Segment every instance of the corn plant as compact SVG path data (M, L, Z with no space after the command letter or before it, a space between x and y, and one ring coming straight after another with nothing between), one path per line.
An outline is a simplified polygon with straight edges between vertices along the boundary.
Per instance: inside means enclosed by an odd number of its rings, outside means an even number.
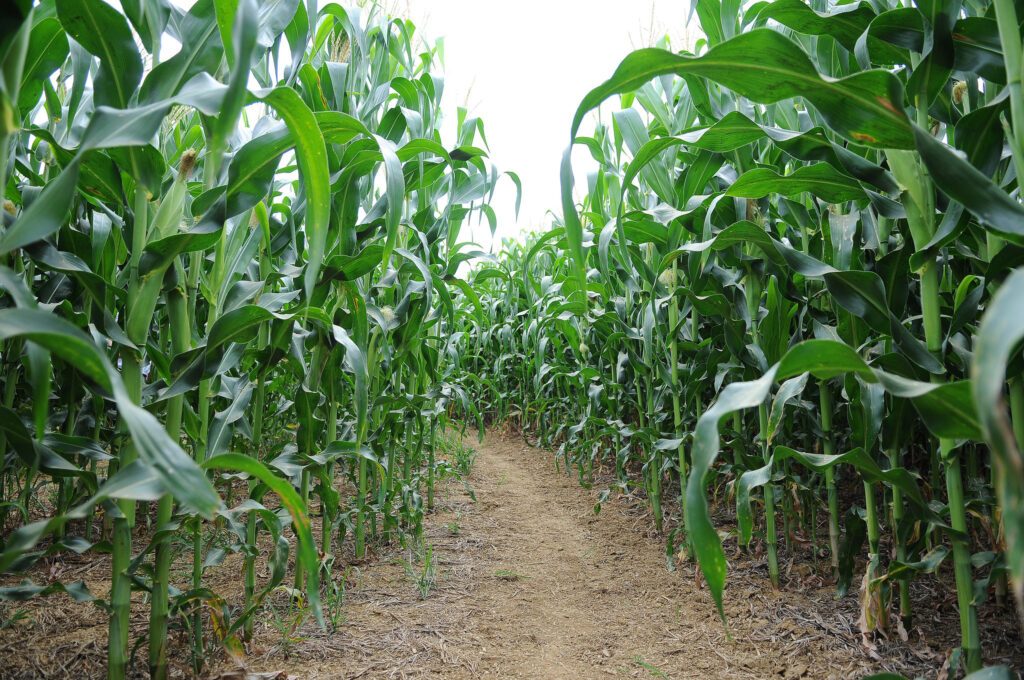
M43 557L112 546L111 596L100 600L79 583L25 584L0 591L9 600L63 590L109 611L109 677L125 677L129 665L131 592L145 590L150 611L148 664L153 677L168 677L170 627L188 630L195 671L210 654L210 640L239 655L267 596L285 587L290 552L296 549L292 591L323 626L319 591L348 543L356 560L377 543L420 532L435 480L434 439L451 414L475 415L474 407L451 373L444 337L456 318L454 301L469 294L454 273L476 251L458 237L468 219L494 221L488 201L500 174L487 160L483 123L460 109L455 143L442 144L438 47L420 40L412 23L371 9L327 3L198 0L186 11L164 1L122 2L119 9L101 0L17 1L0 34L0 177L5 199L0 240L0 351L3 385L0 419L1 571L26 572ZM245 598L228 603L203 582L229 552L242 553ZM181 580L174 545L190 545L188 578ZM52 503L34 503L40 490L51 491Z

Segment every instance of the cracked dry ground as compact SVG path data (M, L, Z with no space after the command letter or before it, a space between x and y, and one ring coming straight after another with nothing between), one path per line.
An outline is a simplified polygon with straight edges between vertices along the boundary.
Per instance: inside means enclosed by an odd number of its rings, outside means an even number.
M474 503L459 484L449 484L428 522L427 535L438 563L438 583L423 600L398 559L383 559L351 579L346 605L347 622L336 634L313 635L290 650L291 660L283 661L274 643L250 668L282 670L299 677L321 678L484 677L517 678L596 678L609 676L655 678L848 678L888 669L910 673L939 668L944 657L922 643L915 654L900 653L874 660L866 655L856 634L856 594L842 608L832 602L832 587L817 587L813 596L801 595L795 580L779 593L751 565L736 565L727 595L730 641L707 593L696 580L692 563L670 573L660 540L649 535L650 519L639 500L606 502L600 515L593 514L596 491L579 488L576 478L555 470L552 455L527 446L521 438L490 432L482 443L466 438L479 452L469 482L475 493Z

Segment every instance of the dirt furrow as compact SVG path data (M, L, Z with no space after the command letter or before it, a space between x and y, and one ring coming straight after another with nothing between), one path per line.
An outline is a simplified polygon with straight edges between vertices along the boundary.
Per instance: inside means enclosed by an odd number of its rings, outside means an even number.
M899 656L889 662L872 660L861 647L850 605L832 608L830 587L819 581L804 589L796 575L782 592L773 591L754 558L735 566L727 596L730 639L691 563L668 570L661 538L649 535L651 523L642 500L621 498L605 503L599 516L593 512L597 491L581 488L575 476L556 470L552 454L526 445L520 437L491 432L481 441L466 439L478 452L468 484L476 500L458 482L447 485L425 531L438 563L438 583L425 599L417 598L408 570L387 556L359 571L347 595L345 624L332 634L313 634L288 649L292 662L281 662L281 645L268 642L263 658L254 657L252 669L281 670L309 678L717 678L849 678L900 666ZM924 647L923 666L938 667L942 657Z
M480 528L489 530L483 537L494 548L478 569L479 578L472 593L473 607L466 624L480 637L479 673L499 677L542 678L637 677L706 678L831 676L839 677L856 668L848 653L829 660L830 664L811 668L812 653L826 651L813 645L788 650L784 644L744 643L743 620L732 622L734 641L728 641L707 594L694 583L692 566L669 572L660 544L637 529L638 510L623 502L606 505L600 516L594 513L594 493L579 487L575 476L556 471L551 454L527 447L521 440L490 433L481 444L473 476L477 497L476 517L467 517L467 531L476 531L474 519L489 519Z

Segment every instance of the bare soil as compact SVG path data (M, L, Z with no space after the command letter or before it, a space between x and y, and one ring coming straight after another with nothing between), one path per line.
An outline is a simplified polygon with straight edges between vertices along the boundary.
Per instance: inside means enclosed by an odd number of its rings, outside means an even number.
M424 532L436 561L437 580L424 599L408 569L409 555L396 546L384 547L372 558L334 571L345 583L344 618L335 630L322 631L306 619L290 631L288 598L279 598L261 615L241 673L222 655L209 677L386 678L598 678L608 676L647 678L853 678L884 670L940 679L958 629L954 611L946 611L947 599L925 583L914 593L922 627L911 629L909 642L879 640L871 651L864 647L857 629L857 594L836 601L829 579L798 563L784 564L783 590L773 592L760 557L732 557L726 603L728 633L691 563L667 566L663 539L654 535L642 500L624 495L605 502L599 515L593 511L598 490L580 488L575 475L556 470L552 455L527 446L521 439L492 431L478 444L476 464L467 484L452 482L444 487ZM105 618L99 610L57 595L42 603L21 604L30 614L26 622L0 632L0 677L87 677L101 673L106 633ZM1012 615L988 613L982 619L986 661L1024 668L1024 649ZM241 592L240 560L228 559L212 585L230 601ZM89 583L96 593L103 592L103 583ZM136 633L144 631L142 608ZM0 614L10 616L11 605L3 605Z

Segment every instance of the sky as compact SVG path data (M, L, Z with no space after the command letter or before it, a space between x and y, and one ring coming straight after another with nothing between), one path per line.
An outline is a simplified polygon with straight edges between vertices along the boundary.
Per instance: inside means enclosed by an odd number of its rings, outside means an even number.
M391 4L399 13L412 19L426 39L444 37L445 89L442 105L450 127L444 130L446 140L452 139L456 108L463 105L484 120L491 160L501 171L514 170L522 180L523 194L519 218L515 216L515 187L507 177L500 181L492 206L498 217L495 250L503 237L514 237L525 231L544 231L550 224L549 209L560 212L559 163L568 141L570 122L581 99L591 89L608 78L628 51L651 44L667 33L679 47L686 39L685 26L689 3L685 0L568 0L395 0ZM593 163L584 147L577 147L574 157L577 186L585 186L586 171ZM462 233L488 249L492 244L487 224L474 225L470 234Z

